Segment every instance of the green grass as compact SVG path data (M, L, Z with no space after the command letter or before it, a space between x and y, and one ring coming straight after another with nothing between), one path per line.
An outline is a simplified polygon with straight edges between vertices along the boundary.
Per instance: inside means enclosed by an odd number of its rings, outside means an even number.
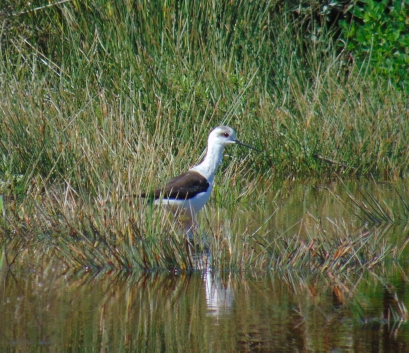
M236 7L229 5L217 6L211 2L204 4L144 2L133 8L129 3L91 2L85 3L73 1L41 9L33 13L18 16L22 23L16 29L15 16L10 16L10 29L2 35L1 87L3 91L0 151L3 157L2 174L25 176L23 183L25 187L37 174L48 180L67 180L76 187L80 185L96 193L95 183L116 174L131 162L140 167L141 176L162 175L169 166L172 174L196 162L211 128L223 123L235 127L240 138L263 150L263 154L251 154L248 160L249 173L280 179L330 176L338 172L345 177L358 175L380 178L398 178L407 174L408 166L406 99L404 95L384 86L381 78L347 67L337 52L330 33L323 32L312 42L301 31L303 24L284 9L270 2ZM243 157L248 152L239 150L239 156ZM337 162L328 165L325 160Z
M146 209L136 200L129 201L128 196L154 187L198 162L204 149L209 131L217 125L227 124L235 128L238 138L264 151L257 153L231 146L216 180L215 198L220 205L262 200L263 194L254 187L261 182L268 186L286 180L354 178L396 179L407 176L409 161L407 111L407 98L388 84L384 79L347 63L339 52L333 32L305 23L280 3L263 2L239 4L207 2L137 2L74 1L52 4L36 1L27 9L23 3L12 3L1 14L4 28L1 33L0 88L2 92L0 103L0 193L13 200L4 234L16 232L21 236L41 239L59 252L68 264L101 268L107 264L115 268L190 268L192 260L172 220L163 214ZM285 252L301 243L296 237L272 250L270 241L264 239L268 229L260 229L262 240L252 233L227 235L217 228L212 230L214 265L223 268L265 267L274 252ZM381 257L384 251L381 246L377 251Z

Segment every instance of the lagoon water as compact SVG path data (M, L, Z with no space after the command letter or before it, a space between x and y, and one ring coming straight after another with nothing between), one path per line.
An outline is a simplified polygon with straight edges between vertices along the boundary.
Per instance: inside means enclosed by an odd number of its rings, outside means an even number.
M409 327L406 309L409 305L408 262L404 251L399 262L389 262L384 268L336 275L329 272L294 271L277 268L261 272L249 271L245 273L206 271L149 273L143 272L91 271L83 269L69 269L58 259L44 257L34 251L26 250L16 254L16 261L10 266L13 259L3 251L0 275L0 315L2 322L0 329L0 351L15 352L55 352L64 351L87 352L338 352L409 352ZM275 197L272 202L248 212L253 228L269 213L275 212L270 221L270 228L282 232L320 217L324 224L350 224L357 222L355 214L345 206L347 191L355 195L362 195L359 187L336 185L322 187L298 186ZM404 193L405 187L386 184L371 193L379 200L385 200L390 209L400 210L401 206L392 191L398 189ZM385 231L384 241L404 241L408 236L406 222L396 222ZM303 227L303 231L308 232L309 227Z

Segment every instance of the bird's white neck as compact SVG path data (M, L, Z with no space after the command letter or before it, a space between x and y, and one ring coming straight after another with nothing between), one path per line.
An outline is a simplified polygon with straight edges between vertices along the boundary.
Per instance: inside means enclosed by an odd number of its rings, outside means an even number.
M203 175L207 179L209 183L213 182L215 172L216 172L218 167L222 162L224 146L220 144L209 144L207 152L205 157L202 162L198 165L190 169L191 170L196 171Z

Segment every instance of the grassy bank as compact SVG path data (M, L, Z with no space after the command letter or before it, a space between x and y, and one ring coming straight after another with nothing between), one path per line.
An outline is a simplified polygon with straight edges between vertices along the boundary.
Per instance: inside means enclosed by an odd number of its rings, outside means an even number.
M387 80L364 68L358 70L340 50L333 33L322 23L303 20L279 2L239 3L191 2L140 2L68 1L54 4L33 3L32 8L12 7L2 14L3 28L1 35L0 87L2 94L0 101L0 193L12 198L13 227L19 234L43 237L50 244L57 243L60 252L74 263L83 265L90 261L97 267L104 263L111 263L118 268L188 267L191 260L185 252L185 243L177 237L161 237L164 227L172 229L172 221L158 213L140 212L139 201L129 201L127 196L154 187L199 161L210 129L225 123L236 129L238 138L264 151L259 154L231 146L217 179L216 199L225 204L252 194L252 200L258 200L263 194L250 193L261 179L268 189L273 180L344 177L395 179L407 176L409 162L407 111L407 98L388 84ZM241 253L247 255L245 267L252 262L249 249L236 250L237 262ZM219 260L226 255L221 241L213 250ZM242 244L237 236L232 243L253 249L253 242ZM234 190L229 196L226 192L227 188Z
M121 182L148 187L154 174L163 180L198 161L210 128L227 123L236 129L240 138L263 150L263 154L250 154L245 169L250 173L278 179L328 176L334 173L380 178L396 178L407 175L409 153L406 144L408 134L406 98L368 70L357 71L339 51L330 31L325 30L325 23L304 23L284 7L268 2L235 6L228 4L217 6L211 2L198 4L149 2L140 3L80 2L70 1L26 13L9 15L4 23L8 31L2 32L1 91L1 138L0 142L2 179L10 180L11 176L24 175L21 185L24 189L37 176L54 180L68 180L70 184L96 192L96 185L105 179L120 178ZM242 160L248 151L229 151ZM130 165L140 173L124 172Z

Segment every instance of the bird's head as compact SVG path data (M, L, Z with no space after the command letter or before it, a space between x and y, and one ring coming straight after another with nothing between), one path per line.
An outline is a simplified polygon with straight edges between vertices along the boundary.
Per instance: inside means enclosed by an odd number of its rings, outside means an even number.
M237 140L236 137L235 131L230 127L226 126L220 126L216 128L210 133L208 140L208 144L209 146L214 145L220 145L224 147L229 144L233 144L233 143L244 146L251 149L258 150L253 147L249 145L243 143Z

